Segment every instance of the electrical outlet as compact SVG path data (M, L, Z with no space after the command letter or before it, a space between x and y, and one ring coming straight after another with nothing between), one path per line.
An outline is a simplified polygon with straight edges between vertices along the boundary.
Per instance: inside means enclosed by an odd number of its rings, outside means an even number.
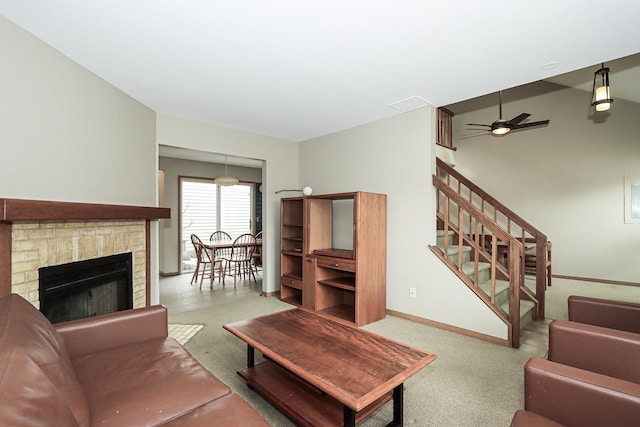
M417 297L417 295L416 288L410 288L410 298L412 299L416 299Z

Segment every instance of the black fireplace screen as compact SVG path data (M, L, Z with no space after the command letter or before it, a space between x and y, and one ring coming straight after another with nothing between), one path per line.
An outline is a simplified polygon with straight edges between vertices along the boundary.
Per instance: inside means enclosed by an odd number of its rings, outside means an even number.
M132 254L131 252L104 257L47 267L39 268L39 287L40 311L53 323L89 317L133 308Z

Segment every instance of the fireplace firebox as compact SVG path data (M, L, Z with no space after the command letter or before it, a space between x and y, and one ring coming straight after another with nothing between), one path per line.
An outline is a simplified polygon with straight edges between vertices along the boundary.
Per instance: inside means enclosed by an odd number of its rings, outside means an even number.
M89 317L133 308L132 252L120 254L53 266L39 268L39 289L40 311L53 323Z

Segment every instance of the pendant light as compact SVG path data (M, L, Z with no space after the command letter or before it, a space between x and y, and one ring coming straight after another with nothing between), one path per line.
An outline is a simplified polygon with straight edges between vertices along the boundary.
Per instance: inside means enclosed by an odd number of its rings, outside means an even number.
M215 178L214 183L221 186L233 186L238 184L239 180L238 179L234 177L228 176L228 156L225 156L225 176Z
M610 106L613 101L611 97L609 79L609 68L605 67L603 62L601 68L594 73L594 76L592 92L592 104L597 112L609 110ZM597 88L596 86L597 82L601 84ZM600 82L598 82L598 76L600 76Z

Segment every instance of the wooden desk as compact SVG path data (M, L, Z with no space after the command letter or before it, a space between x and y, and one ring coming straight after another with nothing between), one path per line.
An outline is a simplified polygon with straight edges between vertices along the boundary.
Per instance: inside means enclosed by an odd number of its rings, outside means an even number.
M393 398L394 418L390 425L403 425L403 382L436 359L436 355L327 318L301 308L297 308L260 317L227 324L222 327L248 344L247 368L237 372L249 385L261 394L282 412L297 423L304 426L331 425L353 426ZM266 362L254 365L254 349L258 350L265 356Z

